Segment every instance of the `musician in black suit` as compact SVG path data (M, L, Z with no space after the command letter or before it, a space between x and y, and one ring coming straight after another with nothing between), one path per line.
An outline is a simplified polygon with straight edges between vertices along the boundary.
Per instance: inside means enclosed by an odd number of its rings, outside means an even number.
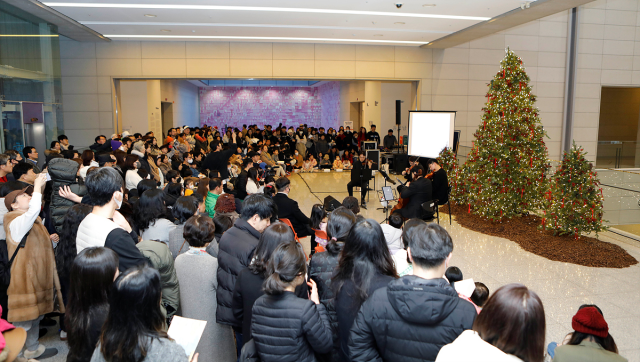
M310 225L310 220L300 209L296 201L288 197L288 193L290 192L290 180L286 177L281 177L275 182L278 193L272 198L278 208L278 218L287 218L291 223L296 233L299 238L305 237L311 235L312 231Z
M431 159L429 162L429 170L433 173L432 182L432 193L434 198L438 200L438 205L444 205L448 200L448 180L446 171L440 166L437 160Z
M433 215L424 215L424 213L421 205L425 202L432 200L432 187L431 180L424 178L425 171L422 165L415 165L411 170L412 181L403 186L399 186L398 189L401 198L409 200L407 204L398 211L405 219L430 217Z
M364 152L360 150L359 154L358 159L353 162L352 172L358 172L364 169L370 169L374 161L370 160L365 164L366 156ZM368 186L368 181L363 182L359 181L350 181L347 185L349 196L353 196L353 187L358 185L361 189L361 204L365 205L365 198Z

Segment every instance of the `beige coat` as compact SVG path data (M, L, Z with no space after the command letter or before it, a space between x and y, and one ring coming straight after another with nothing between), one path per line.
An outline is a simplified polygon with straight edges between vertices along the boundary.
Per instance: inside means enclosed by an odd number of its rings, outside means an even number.
M54 311L54 298L58 297L59 312L64 313L64 307L52 244L48 232L38 216L27 238L24 248L18 252L11 268L11 282L8 289L8 322L18 322L34 320L40 316ZM25 212L19 211L13 211L6 214L4 218L4 224L9 258L12 256L20 241L15 241L11 238L10 223Z

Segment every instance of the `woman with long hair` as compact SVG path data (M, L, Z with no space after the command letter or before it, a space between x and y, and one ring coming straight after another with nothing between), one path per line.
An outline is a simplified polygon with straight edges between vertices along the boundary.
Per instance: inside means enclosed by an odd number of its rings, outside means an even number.
M71 266L71 281L66 309L65 322L67 329L69 352L67 356L67 362L84 362L90 360L98 342L102 328L109 310L109 294L114 280L119 274L118 265L118 256L113 250L102 247L94 247L85 249L77 255Z
M70 276L73 263L78 253L76 245L77 228L84 219L92 210L91 205L81 204L76 204L68 209L65 215L62 227L59 236L59 242L55 250L56 265L58 272L63 300L66 306L68 303L68 293L70 285ZM66 327L64 322L64 318L60 318L61 330L61 340L66 340L67 336Z
M545 326L545 317L543 304L537 294L522 284L509 284L500 288L491 296L474 322L473 329L464 331L451 343L441 348L435 362L479 361L494 362L513 362L517 361L532 362L542 362L544 358Z
M165 183L168 183L167 177L167 173L172 170L171 165L171 161L167 155L166 154L162 154L158 156L156 160L156 164L163 174L164 179L166 180Z
M344 207L339 207L332 212L328 217L326 229L327 235L329 239L325 252L316 253L312 256L309 267L309 278L315 281L317 285L320 301L327 309L332 330L334 345L332 360L337 360L338 336L337 333L338 329L337 318L335 313L334 300L335 295L330 287L332 277L339 264L340 254L346 242L351 229L356 221L356 216L348 209Z
M602 362L626 362L627 360L619 355L617 346L613 338L609 332L609 327L604 318L602 311L598 306L591 304L587 304L579 307L578 312L572 317L572 328L575 330L568 336L569 340L563 345L557 347L553 353L553 362L560 362L582 361L586 360Z
M169 233L175 229L176 225L170 220L171 216L168 212L164 202L164 194L163 190L157 189L145 191L140 197L135 207L134 219L135 225L139 233L143 240L157 240L169 244Z
M252 308L256 300L265 293L262 289L263 281L268 277L267 270L267 265L272 254L276 247L283 243L287 243L295 239L292 229L281 222L276 222L268 227L262 234L254 254L253 262L238 275L233 296L232 308L234 315L238 321L242 323L243 345L251 339L251 332ZM300 298L307 298L308 289L305 283L295 288L295 294Z
M200 195L204 198L206 198L209 191L209 184L210 178L206 177L200 179L198 185L197 189L195 193L201 194Z
M98 343L90 362L158 362L162 361L187 362L188 358L183 348L167 336L165 318L160 308L161 298L161 283L158 271L148 266L140 266L131 268L119 275L113 284L109 297L109 311ZM197 354L192 362L197 361Z
M123 181L125 180L125 173L124 169L125 165L125 161L127 154L127 153L118 149L114 151L114 155L116 159L116 164L112 167L117 170L121 176Z
M184 191L182 183L178 182L174 182L166 185L164 189L164 193L165 193L164 197L165 203L167 208L172 209L175 203L178 198L184 195Z
M199 215L189 218L184 227L184 237L189 246L188 251L178 256L175 262L175 266L180 286L180 301L182 316L188 318L193 318L208 321L196 350L201 356L200 361L236 361L236 350L233 337L233 330L229 326L216 323L216 316L217 306L216 301L217 295L216 288L218 284L217 279L218 263L217 259L209 254L206 249L214 240L215 227L211 219L206 215Z
M359 149L363 148L362 147L362 142L365 141L366 141L366 128L364 127L360 127L360 131L357 135L357 144Z
M122 169L125 173L125 181L127 190L137 189L137 184L143 179L140 175L138 171L140 167L139 156L132 154L126 155L125 163L125 167Z
M314 362L318 360L315 354L321 354L328 353L333 345L331 336L331 332L325 307L320 303L316 286L312 279L308 284L311 288L310 299L299 298L295 294L296 288L305 283L305 275L307 271L305 255L301 244L293 240L278 245L273 252L267 265L266 279L263 284L264 294L255 301L252 311L251 331L257 352L261 361L266 362L287 360L301 362ZM282 338L274 338L274 336L281 336L286 338L286 344Z
M262 189L259 183L258 178L258 170L254 167L253 167L248 170L248 176L247 180L246 189L247 195L250 195L256 193L261 193Z
M340 359L344 361L349 361L348 339L351 327L360 307L369 296L376 290L387 285L391 281L398 278L383 232L376 220L362 218L356 222L350 231L342 251L338 267L331 281L331 287L335 296L335 307L338 324L339 351Z
M79 171L83 181L86 177L87 172L90 167L99 167L99 165L95 160L95 155L93 151L89 150L84 150L81 156L81 158L83 162L83 166L81 167Z

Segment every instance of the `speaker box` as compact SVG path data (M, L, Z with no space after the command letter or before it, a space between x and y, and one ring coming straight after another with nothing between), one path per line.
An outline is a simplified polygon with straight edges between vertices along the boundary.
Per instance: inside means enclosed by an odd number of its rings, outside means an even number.
M337 200L331 196L326 196L324 200L324 209L327 211L332 211L343 205Z
M396 125L401 125L401 107L402 101L400 100L396 100Z
M408 155L406 154L395 154L394 157L394 170L395 174L401 174L405 169L409 167Z

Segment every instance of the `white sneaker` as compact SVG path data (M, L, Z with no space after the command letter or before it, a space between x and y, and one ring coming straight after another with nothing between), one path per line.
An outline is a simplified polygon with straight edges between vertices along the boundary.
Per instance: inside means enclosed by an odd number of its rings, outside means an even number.
M34 358L36 358L40 356L45 352L46 348L43 344L40 344L38 348L35 351L25 350L23 354L25 358L29 359Z
M66 341L67 339L67 332L61 330L60 333L60 338L62 341Z

